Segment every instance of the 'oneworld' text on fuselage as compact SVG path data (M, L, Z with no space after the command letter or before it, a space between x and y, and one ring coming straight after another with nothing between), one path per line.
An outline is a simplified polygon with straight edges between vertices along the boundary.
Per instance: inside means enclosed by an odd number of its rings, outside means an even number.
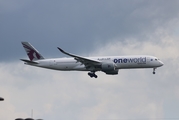
M113 62L116 63L133 63L142 64L146 64L146 57L140 57L138 58L124 58L114 59Z

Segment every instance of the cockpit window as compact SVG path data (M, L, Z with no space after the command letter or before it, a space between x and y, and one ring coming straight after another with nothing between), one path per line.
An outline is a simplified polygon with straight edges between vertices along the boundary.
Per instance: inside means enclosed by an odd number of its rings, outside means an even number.
M156 59L155 59L156 61L158 60Z

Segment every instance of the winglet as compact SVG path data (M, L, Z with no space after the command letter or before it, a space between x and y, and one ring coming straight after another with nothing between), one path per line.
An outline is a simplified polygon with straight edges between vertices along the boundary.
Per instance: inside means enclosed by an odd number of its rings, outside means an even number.
M65 51L58 47L57 47L63 54Z
M77 56L66 52L60 48L58 47L57 47L61 52L72 57L76 57Z

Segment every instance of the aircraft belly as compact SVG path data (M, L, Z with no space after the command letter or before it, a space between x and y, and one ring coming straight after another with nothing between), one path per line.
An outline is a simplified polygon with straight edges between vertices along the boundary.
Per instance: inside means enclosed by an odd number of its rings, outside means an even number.
M53 64L53 69L62 70L68 71L69 70L77 70L81 71L86 70L85 66L83 65L80 64L82 63L70 62L66 62L68 63L62 62L64 63L61 62L56 63L54 66Z
M57 68L55 69L62 70L73 70L73 69L76 65L72 63L60 63L55 66Z
M75 66L73 69L73 70L82 71L86 71L87 70L85 66L80 64L80 65Z

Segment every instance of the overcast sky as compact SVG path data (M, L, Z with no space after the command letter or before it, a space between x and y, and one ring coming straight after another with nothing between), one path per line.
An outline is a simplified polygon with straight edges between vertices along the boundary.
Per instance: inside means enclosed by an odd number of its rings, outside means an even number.
M123 119L128 120L145 119L149 120L162 119L179 119L179 61L179 6L179 0L116 0L70 0L66 1L56 0L52 1L36 0L0 0L0 93L0 97L4 97L6 101L0 102L0 120L12 120L19 117L26 118L31 116L32 108L34 112L34 118L42 118L46 120L56 120L61 119L65 120L74 119L78 120L115 119ZM164 66L156 70L156 74L152 75L152 69L129 70L120 70L118 75L110 76L97 71L98 79L91 79L86 72L68 72L48 70L25 65L18 59L23 58L27 58L26 54L20 42L22 41L29 41L45 58L62 57L66 56L59 52L57 47L60 47L72 53L84 56L125 55L144 54L156 56L164 62Z

